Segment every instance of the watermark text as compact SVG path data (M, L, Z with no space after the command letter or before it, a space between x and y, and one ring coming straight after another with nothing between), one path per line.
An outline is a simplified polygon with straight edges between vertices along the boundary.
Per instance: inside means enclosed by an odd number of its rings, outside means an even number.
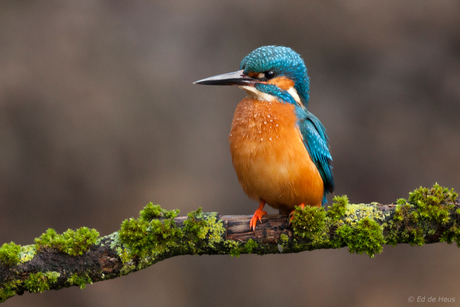
M408 300L409 303L452 303L456 302L456 298L455 297L437 296L409 296L407 300Z

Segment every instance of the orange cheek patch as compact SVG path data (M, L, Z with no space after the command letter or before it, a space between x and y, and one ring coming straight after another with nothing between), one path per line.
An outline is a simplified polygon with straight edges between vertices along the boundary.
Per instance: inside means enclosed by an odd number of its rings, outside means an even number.
M282 89L287 91L288 90L292 87L293 87L295 83L290 79L286 77L282 76L283 77L278 77L270 80L266 83L271 84L272 84L277 86Z

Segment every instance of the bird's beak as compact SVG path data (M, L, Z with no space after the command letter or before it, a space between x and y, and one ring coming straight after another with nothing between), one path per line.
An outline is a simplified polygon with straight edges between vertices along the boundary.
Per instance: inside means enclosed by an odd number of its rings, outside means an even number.
M232 72L218 75L203 79L193 82L193 84L212 85L235 85L239 86L246 85L253 85L257 79L252 78L248 76L244 75L243 70Z

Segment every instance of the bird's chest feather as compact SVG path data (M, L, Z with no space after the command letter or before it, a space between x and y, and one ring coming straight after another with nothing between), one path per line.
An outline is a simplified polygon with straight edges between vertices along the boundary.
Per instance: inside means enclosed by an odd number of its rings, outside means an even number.
M272 156L275 154L283 152L282 148L293 139L299 139L300 137L296 123L297 119L295 115L293 105L276 102L270 102L249 98L245 98L240 102L235 111L229 139L232 153L245 156L250 159L255 158L261 158L265 156Z
M292 203L292 206L307 201L303 199L310 197L314 188L315 198L309 202L320 203L323 191L321 178L303 143L301 134L297 125L297 119L293 105L276 102L269 102L245 97L236 108L229 138L233 164L244 191L252 198L265 201L276 208L281 204Z

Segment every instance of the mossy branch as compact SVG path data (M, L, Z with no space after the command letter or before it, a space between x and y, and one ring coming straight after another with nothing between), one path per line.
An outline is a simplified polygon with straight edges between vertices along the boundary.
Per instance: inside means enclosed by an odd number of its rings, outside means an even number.
M249 229L250 216L232 216L203 212L199 209L184 216L178 216L178 210L167 211L157 205L149 204L140 212L140 217L136 219L131 218L124 221L120 230L100 238L97 231L83 227L75 231L69 230L61 235L50 229L36 239L34 245L20 246L13 243L5 243L0 249L0 302L18 294L22 295L25 291L37 293L47 290L75 286L82 288L91 283L118 277L146 268L161 260L180 255L225 254L235 256L242 254L266 254L295 253L308 250L348 247L351 253L365 253L372 257L383 250L383 245L403 243L414 245L439 242L456 243L460 246L460 209L455 192L435 184L432 188L420 188L410 193L408 199L399 199L396 204L384 205L376 203L366 204L350 204L346 196L335 197L333 205L326 209L313 207L297 208L290 224L288 215L265 215L254 232Z

